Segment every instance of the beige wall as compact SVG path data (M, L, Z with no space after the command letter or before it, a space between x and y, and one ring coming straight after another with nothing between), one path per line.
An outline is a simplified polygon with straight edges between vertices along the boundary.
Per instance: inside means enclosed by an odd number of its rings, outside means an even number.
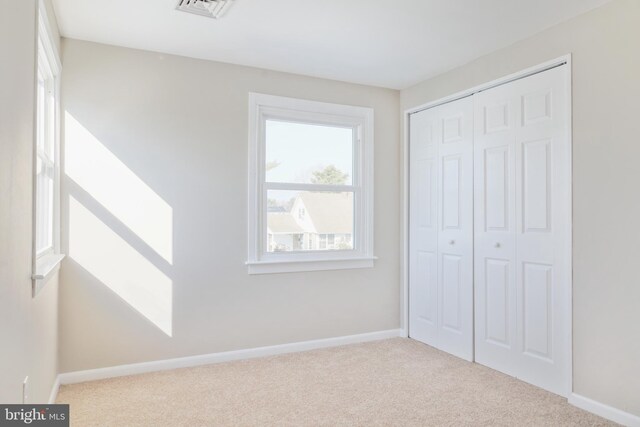
M399 92L263 70L65 39L63 43L63 100L68 119L66 125L66 174L63 178L63 245L69 255L63 266L61 280L61 372L363 333L398 328L399 324ZM375 109L375 243L377 259L374 268L352 270L248 276L246 267L247 235L248 95L249 91L370 107ZM132 216L136 212L146 217L155 229L150 235ZM172 258L157 244L160 239L171 239ZM97 166L84 171L73 159L80 154L83 164L95 161ZM157 213L170 215L170 222ZM100 189L99 181L110 185Z
M640 416L640 345L640 277L635 260L640 258L640 200L638 196L640 145L640 121L637 117L640 94L640 54L638 48L640 37L640 3L636 0L617 0L603 7L547 30L531 38L479 59L459 68L402 91L401 102L403 110L425 103L569 53L573 54L573 221L574 233L573 256L574 283L573 288L573 329L574 391L579 394Z
M36 0L9 1L0 0L0 31L0 82L0 403L22 403L22 383L27 374L30 379L29 402L47 403L57 372L57 314L58 292L57 277L50 281L34 299L31 295L32 252L32 195L36 52Z

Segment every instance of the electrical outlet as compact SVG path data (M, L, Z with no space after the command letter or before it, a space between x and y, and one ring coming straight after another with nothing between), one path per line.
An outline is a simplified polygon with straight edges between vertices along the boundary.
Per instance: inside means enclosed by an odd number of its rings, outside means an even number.
M23 395L22 399L22 403L25 404L28 402L29 388L29 378L30 377L26 376L23 382L23 386L22 391Z

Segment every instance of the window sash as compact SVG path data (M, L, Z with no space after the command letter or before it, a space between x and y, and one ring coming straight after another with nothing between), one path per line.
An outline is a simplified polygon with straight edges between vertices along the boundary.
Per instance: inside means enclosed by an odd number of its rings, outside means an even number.
M38 50L37 111L36 129L35 166L35 244L36 258L55 252L55 244L56 198L57 185L56 180L56 101L56 81L52 69L51 63L41 38L38 40Z
M315 120L308 118L306 114L301 118L284 118L281 111L278 116L270 115L265 115L261 121L263 153L262 159L263 164L263 182L287 184L295 184L296 182L281 180L271 181L266 178L267 172L266 168L267 156L266 149L267 145L266 140L266 130L267 122L279 122L288 124L317 126L331 128L338 128L349 129L352 135L351 146L351 168L350 172L351 184L337 184L340 185L354 185L356 181L357 168L358 164L357 159L358 158L359 144L360 124L356 123L330 123L327 119L323 120L316 118Z
M351 184L332 185L336 188L340 188L360 186L362 181L361 171L362 165L361 153L362 149L362 121L340 116L328 115L320 115L312 113L269 108L265 108L266 112L262 113L259 118L259 126L260 130L259 143L260 164L258 165L260 169L260 178L262 184L276 185L326 185L324 184L298 183L277 181L279 182L268 181L266 177L266 121L279 121L289 123L317 125L332 127L341 127L351 129L353 137L352 144L352 169Z

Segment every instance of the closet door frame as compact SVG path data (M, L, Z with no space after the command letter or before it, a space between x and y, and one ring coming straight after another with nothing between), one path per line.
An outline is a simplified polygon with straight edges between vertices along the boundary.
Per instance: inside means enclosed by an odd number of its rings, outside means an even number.
M458 92L440 99L405 110L403 114L404 125L403 150L402 199L402 232L401 236L402 294L401 326L402 336L408 337L409 329L409 229L409 167L410 161L409 142L411 114L415 113L469 96L479 92L536 74L556 67L563 66L565 79L566 101L566 113L568 117L566 153L569 160L565 171L568 181L568 198L572 201L573 184L572 179L572 84L572 68L571 53L531 67L486 83ZM565 350L566 382L564 397L570 397L573 391L573 359L572 352L573 348L572 325L572 295L573 281L572 268L573 264L572 251L573 244L572 233L572 221L573 203L571 202L567 211L566 241L570 243L565 254L567 261L565 274L568 279L565 298L566 304L564 313L565 331Z

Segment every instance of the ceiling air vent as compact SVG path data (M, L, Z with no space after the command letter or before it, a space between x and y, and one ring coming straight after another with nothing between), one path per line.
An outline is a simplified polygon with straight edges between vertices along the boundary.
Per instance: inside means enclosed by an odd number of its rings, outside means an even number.
M176 9L187 12L217 19L221 17L228 9L231 4L235 0L179 0Z

